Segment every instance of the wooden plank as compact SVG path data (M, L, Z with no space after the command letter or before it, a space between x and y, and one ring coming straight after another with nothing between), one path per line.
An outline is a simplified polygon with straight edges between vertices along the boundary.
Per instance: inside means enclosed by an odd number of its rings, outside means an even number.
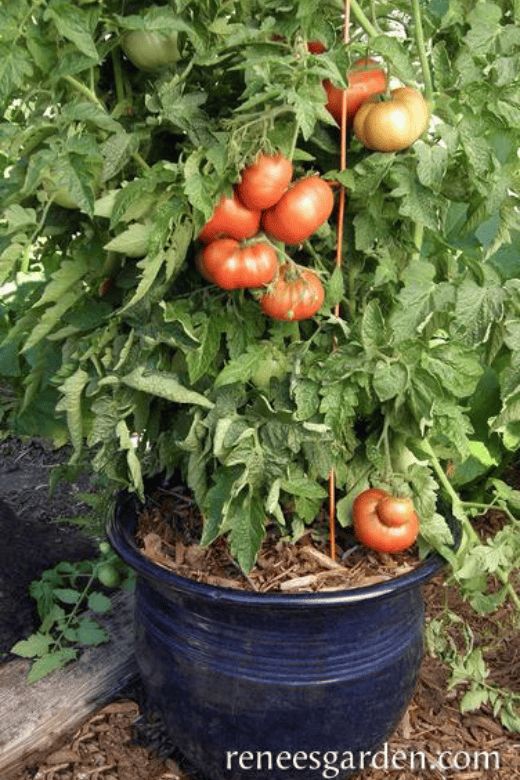
M0 778L9 780L7 774L22 768L30 757L35 758L52 750L64 736L80 727L94 711L111 701L138 674L133 652L133 594L121 591L112 596L113 607L110 613L94 616L109 631L111 638L108 643L85 650L77 661L33 684L27 684L26 677L30 664L26 659L15 660L0 667Z

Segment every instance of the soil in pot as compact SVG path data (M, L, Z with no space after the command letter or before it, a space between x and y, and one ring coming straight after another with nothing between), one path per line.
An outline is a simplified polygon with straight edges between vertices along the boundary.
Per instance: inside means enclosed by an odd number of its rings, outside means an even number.
M300 539L294 543L281 539L274 525L270 527L254 568L247 576L243 574L231 556L225 539L219 539L203 549L199 546L202 530L202 516L186 487L158 489L151 497L140 515L135 537L142 553L153 562L182 576L211 585L260 592L296 593L334 591L367 586L386 581L411 571L420 561L416 543L405 551L390 555L373 551L362 545L356 540L350 528L338 528L336 543L336 561L329 556L328 531L328 519L324 511Z

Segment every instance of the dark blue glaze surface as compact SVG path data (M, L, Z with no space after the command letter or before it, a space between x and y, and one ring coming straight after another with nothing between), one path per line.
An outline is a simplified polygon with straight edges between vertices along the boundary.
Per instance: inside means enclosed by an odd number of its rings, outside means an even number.
M132 537L137 518L135 502L127 496L120 499L108 536L119 555L139 573L135 609L136 656L145 689L162 713L174 744L211 780L280 780L284 778L307 780L323 777L323 765L315 769L318 758L330 750L339 752L337 767L342 760L358 762L359 751L375 751L393 732L413 693L422 656L424 611L420 586L443 567L443 559L433 554L411 572L381 584L326 594L263 594L214 587L188 580L160 567L141 555ZM284 750L290 754L315 752L314 763L301 757L295 769L276 768L276 756ZM274 762L271 769L256 769L256 755L261 751L272 754ZM238 757L246 750L254 754L254 761L243 760L244 769L239 768ZM231 769L227 770L228 751L237 751L229 760Z

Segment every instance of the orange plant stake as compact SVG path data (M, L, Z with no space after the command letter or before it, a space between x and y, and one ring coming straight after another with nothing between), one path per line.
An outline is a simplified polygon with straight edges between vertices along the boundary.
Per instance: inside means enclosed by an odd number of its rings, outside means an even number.
M334 467L329 474L329 526L330 556L332 560L336 560L336 545L335 541L336 529L336 504L335 500L336 478ZM340 182L338 209L337 243L336 252L336 266L341 267L343 260L343 243L345 200L345 187ZM345 170L347 166L347 91L343 89L342 96L341 129L340 152L340 170ZM349 42L350 8L350 0L345 0L343 36L345 45ZM340 316L340 307L338 302L334 311L336 317Z

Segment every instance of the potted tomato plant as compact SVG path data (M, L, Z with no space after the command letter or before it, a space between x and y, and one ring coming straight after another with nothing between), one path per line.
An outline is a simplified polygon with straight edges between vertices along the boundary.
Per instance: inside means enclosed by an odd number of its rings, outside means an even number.
M508 77L517 56L514 12L493 4L395 4L395 19L376 1L371 20L354 1L343 16L335 3L321 4L319 18L306 0L237 4L233 7L207 0L131 8L112 0L103 3L44 0L30 11L13 1L3 13L12 37L2 41L2 215L0 225L0 372L13 393L3 416L14 430L27 430L43 421L61 438L66 427L76 463L85 457L123 492L110 533L117 550L139 570L137 644L143 675L194 761L204 764L202 743L212 733L211 771L217 778L216 755L235 748L223 742L241 718L247 735L258 714L262 673L272 685L274 729L266 721L259 750L296 751L305 741L298 710L314 697L320 702L308 731L321 749L335 750L351 728L333 704L325 721L325 690L343 699L342 682L354 680L356 699L390 693L378 726L361 725L352 750L374 747L394 725L413 688L422 640L420 584L445 562L476 609L494 609L508 597L520 604L511 577L518 556L517 495L503 481L503 470L519 443L517 392L518 355L517 100ZM360 493L379 491L367 520L401 532L408 543L419 530L416 569L394 583L331 594L237 594L165 573L139 553L132 535L150 478L175 475L185 483L204 520L199 542L204 550L221 539L239 570L250 573L273 527L282 543L297 543L328 506L330 545L337 529L354 529L365 548L370 539L357 523ZM360 637L382 619L388 632L374 674L359 659ZM484 544L472 528L471 515L491 505L506 511L506 526ZM366 91L364 103L350 99L360 72L379 71L379 85ZM291 637L272 661L270 627L275 602L278 628ZM303 673L290 698L278 677L290 665ZM173 687L162 689L170 644L177 649ZM346 657L336 655L354 611L357 615ZM340 121L331 113L329 82L341 92ZM232 718L218 735L217 715L227 700ZM199 742L185 731L197 698L202 708L193 723ZM163 639L169 615L183 628L173 639ZM482 573L497 577L497 590L487 593ZM461 542L455 552L450 516L455 516ZM140 61L127 46L139 31ZM302 640L310 611L316 618L307 641ZM243 670L243 683L229 673L234 664ZM221 659L225 683L212 676ZM188 683L197 665L203 677ZM330 546L333 567L340 555ZM244 655L254 644L263 652ZM250 610L267 603L260 616Z

